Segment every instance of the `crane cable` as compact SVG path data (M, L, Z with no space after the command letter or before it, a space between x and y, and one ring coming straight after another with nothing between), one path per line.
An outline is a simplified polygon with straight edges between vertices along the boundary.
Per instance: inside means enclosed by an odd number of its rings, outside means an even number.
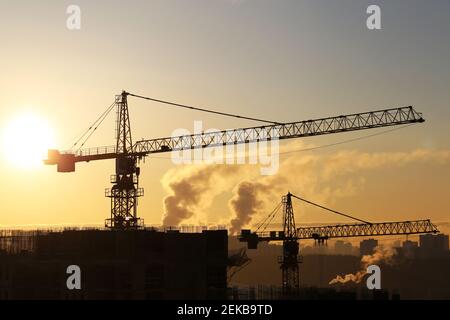
M258 232L261 227L264 226L263 230L260 232L264 232L270 222L273 220L281 206L282 206L282 204L281 202L277 204L277 205L262 222L260 222L257 226L256 232ZM266 222L267 220L267 224Z
M111 111L116 104L115 101L88 127L82 134L73 144L69 149L70 150L74 149L82 140L82 142L77 150L77 152L82 148L87 141L97 129L99 127L106 117ZM84 140L82 138L86 137Z
M291 196L297 199L325 210L335 213L339 215L344 216L348 218L354 219L354 220L362 222L366 224L370 224L371 225L372 223L343 213L329 208L323 206L318 204L302 198L295 195L291 194Z
M115 101L105 112L102 118L101 119L93 129L89 135L84 140L78 149L77 152L83 147L90 137L94 134L97 129L103 122L116 104Z
M283 155L292 153L308 151L312 151L318 149L326 148L335 146L352 142L363 140L385 134L403 129L404 129L411 126L416 125L416 123L410 123L412 124L403 125L403 126L385 130L380 132L375 133L362 136L346 140L340 141L333 143L306 148L302 149L298 149L281 152L278 152L279 155Z
M173 102L147 97L142 96L126 92L130 96L147 100L164 104L183 108L210 113L225 116L255 121L273 124L281 124L280 122L276 122L257 118L255 118L233 114L216 111L209 109L196 107L188 105L181 104Z
M262 231L263 233L266 230L269 225L273 220L277 214L282 205L281 201L279 205L279 206L273 214L269 221L267 222Z
M319 149L327 148L336 146L357 141L368 139L377 136L387 134L391 132L399 130L404 129L410 126L417 125L414 123L410 124L404 125L403 126L391 129L386 130L379 132L358 137L340 141L333 143L315 146L316 147L311 147L299 149L295 149L286 151L278 152L274 152L273 155L279 155L281 156L293 153L312 151ZM223 157L224 160L231 159L247 159L248 155L238 156ZM170 157L152 156L148 156L149 158L154 159L173 159Z

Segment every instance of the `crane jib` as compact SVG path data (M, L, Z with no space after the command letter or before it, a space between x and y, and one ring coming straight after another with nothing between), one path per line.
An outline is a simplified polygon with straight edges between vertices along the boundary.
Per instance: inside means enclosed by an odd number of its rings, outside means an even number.
M141 154L149 154L208 147L218 147L226 145L248 143L277 139L281 140L346 132L414 123L420 123L425 121L420 113L416 112L412 107L397 108L333 117L311 120L287 123L226 130L220 131L197 134L146 140L142 140L135 143L133 147L133 152Z
M295 122L226 130L189 135L143 140L135 142L128 156L143 157L150 154L160 153L199 148L218 147L233 144L251 143L276 139L281 140L363 130L368 129L424 122L422 115L410 106L347 115ZM78 150L78 152L49 150L48 159L43 162L49 165L58 165L58 172L74 172L76 162L92 161L110 159L115 159L119 154L114 146L98 147Z
M432 233L438 233L439 231L435 225L429 220L417 220L415 221L386 222L367 224L343 224L327 226L301 227L296 229L297 234L293 240L325 240L335 238L357 237L376 236L405 235ZM251 230L242 230L239 239L242 242L247 242L249 249L256 249L258 242L283 241L288 239L284 231L251 232Z

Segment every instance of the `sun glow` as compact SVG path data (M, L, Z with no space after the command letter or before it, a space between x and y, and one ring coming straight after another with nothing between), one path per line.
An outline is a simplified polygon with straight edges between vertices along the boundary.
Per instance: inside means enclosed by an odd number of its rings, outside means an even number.
M42 161L48 149L54 147L54 135L47 121L35 114L29 112L17 116L10 121L3 130L3 152L6 159L12 164L17 167L26 169L35 168L42 166Z

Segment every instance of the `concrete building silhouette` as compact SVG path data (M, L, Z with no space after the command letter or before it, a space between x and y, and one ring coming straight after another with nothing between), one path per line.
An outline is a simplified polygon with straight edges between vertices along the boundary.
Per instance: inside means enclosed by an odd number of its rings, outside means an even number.
M447 255L449 251L449 236L445 234L439 234L435 235L431 234L426 234L424 235L420 235L419 241L420 243L420 255L423 257L437 257Z
M161 232L153 230L118 231L102 230L78 230L78 231L19 233L8 235L3 234L0 240L0 299L220 299L226 297L227 279L228 238L226 230L206 231L199 233L183 233L176 231ZM81 269L81 290L68 290L66 283L68 276L66 270L69 265L78 265Z
M419 245L418 242L409 240L407 240L402 243L402 253L404 257L409 258L413 258L417 256L418 249Z

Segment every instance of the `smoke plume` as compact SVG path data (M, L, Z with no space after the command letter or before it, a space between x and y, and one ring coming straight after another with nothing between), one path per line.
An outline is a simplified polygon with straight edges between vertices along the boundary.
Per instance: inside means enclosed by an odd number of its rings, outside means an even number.
M250 223L253 217L263 206L263 202L260 198L259 193L269 191L269 186L262 183L254 182L244 181L239 183L235 190L235 194L229 202L229 206L234 214L234 217L231 221L230 233L235 234L239 232L242 227Z
M339 199L354 196L365 188L366 180L364 173L382 168L398 168L410 165L447 165L450 161L450 151L444 150L416 149L409 152L374 152L342 151L325 154L305 153L297 153L281 158L279 170L275 176L261 176L258 165L193 165L174 168L164 175L162 182L168 194L164 199L164 225L176 225L196 217L201 213L211 212L212 201L220 195L226 195L222 201L228 201L229 214L225 212L219 219L216 214L214 223L230 224L232 234L238 232L240 228L250 224L270 211L287 191L332 207ZM282 151L313 148L299 141L282 146ZM300 209L297 213L297 217L312 220L308 217L315 208L307 209L305 217ZM222 210L227 206L223 206L218 208Z
M181 222L194 217L199 210L209 204L213 200L214 196L221 192L224 186L223 177L236 174L240 167L236 166L211 165L201 166L185 167L184 170L175 171L163 177L163 183L171 194L164 198L164 209L165 213L163 219L163 226L178 226Z
M388 264L392 263L392 259L395 253L395 249L390 246L379 245L375 248L375 252L371 255L364 255L361 259L361 270L353 274L348 274L344 276L337 276L329 282L330 285L339 284L337 283L344 284L349 282L360 283L363 279L367 272L367 266L371 265L383 263Z

